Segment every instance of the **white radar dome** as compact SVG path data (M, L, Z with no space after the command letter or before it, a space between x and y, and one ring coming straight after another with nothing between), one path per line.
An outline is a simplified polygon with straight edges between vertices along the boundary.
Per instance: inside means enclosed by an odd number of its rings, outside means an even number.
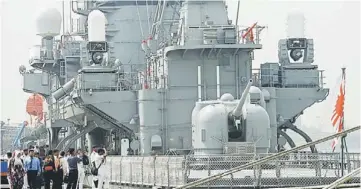
M303 13L298 11L294 11L290 13L289 13L287 17L287 37L290 38L304 38L305 36L305 18Z
M250 93L261 94L262 93L260 89L258 87L252 86L251 85L249 92Z
M226 93L222 95L220 99L222 101L233 101L234 100L234 96L233 98L232 94L228 93Z
M257 101L261 100L262 96L262 92L258 87L252 86L251 86L249 91L251 102L253 101Z
M265 100L268 101L270 100L271 96L268 90L264 89L262 89L262 92Z
M60 33L62 22L62 16L60 12L57 9L53 8L45 11L39 16L36 22L37 28L37 34L43 37L53 36L52 37L59 35Z
M88 41L106 41L106 33L105 29L107 21L106 17L105 17L104 13L99 10L94 10L90 12L88 16Z

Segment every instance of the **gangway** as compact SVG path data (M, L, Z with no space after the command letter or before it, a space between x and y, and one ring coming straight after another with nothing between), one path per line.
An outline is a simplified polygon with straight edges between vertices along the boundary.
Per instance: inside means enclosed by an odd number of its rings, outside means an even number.
M300 146L292 148L288 150L271 155L263 158L259 160L253 161L249 163L239 166L230 169L224 172L217 174L191 182L181 186L175 188L178 189L193 188L205 183L219 179L226 176L242 170L250 167L257 166L269 161L300 150L310 147L310 146L318 144L347 134L361 129L361 125L345 130L342 132L337 133L320 139L312 142L310 142Z
M26 122L25 120L23 123L19 124L20 129L13 142L13 147L12 151L13 150L18 147L20 147L20 140L21 136L23 133L25 129L25 128L28 124L27 120Z
M325 189L329 189L338 188L339 186L340 185L344 183L351 178L351 179L355 176L360 174L360 172L361 168L358 168L354 170L348 174L340 178L334 182L329 185L325 187L322 188Z

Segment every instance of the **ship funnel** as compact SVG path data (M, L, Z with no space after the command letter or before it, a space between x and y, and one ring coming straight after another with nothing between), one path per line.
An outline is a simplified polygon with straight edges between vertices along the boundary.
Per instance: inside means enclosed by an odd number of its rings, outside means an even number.
M251 80L253 79L250 79L245 89L242 94L241 98L239 102L233 111L231 112L232 116L239 117L237 116L241 116L242 112L242 108L246 101L246 99L248 95L253 81Z
M75 85L75 81L76 81L74 77L73 79L72 79L61 87L52 93L52 95L55 100L60 100L58 99L62 98L72 91Z

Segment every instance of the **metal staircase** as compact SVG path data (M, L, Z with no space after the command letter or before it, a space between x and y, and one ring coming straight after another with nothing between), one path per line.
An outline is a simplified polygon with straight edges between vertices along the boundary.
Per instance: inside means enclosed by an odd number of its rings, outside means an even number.
M90 104L85 105L85 107L88 111L89 111L95 115L99 117L103 120L104 120L115 127L115 128L119 129L122 133L126 133L124 134L130 136L134 135L134 134L133 130L129 128L125 125L121 123L101 110L94 106Z
M77 133L75 132L73 133L70 135L69 135L66 137L61 141L60 141L56 147L56 149L59 149L63 147L68 140L76 136ZM83 129L86 130L86 129L87 128Z
M96 128L96 125L94 124L90 124L92 125L85 126L83 130L78 133L75 133L75 135L71 135L70 140L68 141L63 140L64 142L62 143L66 145L61 149L65 151L65 150L69 148L71 144L75 144L73 143L81 137L90 132ZM62 146L57 145L60 147Z

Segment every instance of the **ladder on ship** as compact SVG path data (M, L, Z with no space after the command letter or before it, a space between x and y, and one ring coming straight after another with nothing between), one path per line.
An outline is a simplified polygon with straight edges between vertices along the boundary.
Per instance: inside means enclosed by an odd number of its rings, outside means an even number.
M133 130L129 128L125 125L121 123L115 119L104 112L93 105L89 104L86 104L85 107L86 109L95 115L101 118L105 121L112 125L116 128L120 130L123 134L124 133L129 136L129 137L134 135L134 134Z
M69 148L70 146L70 145L74 144L76 140L77 140L86 134L90 132L96 128L96 125L92 125L94 124L87 126L83 129L83 130L78 133L74 133L73 135L69 135L72 137L68 138L71 140L62 140L65 142L61 145L64 145L66 141L67 142L65 146L61 149L65 150ZM59 146L61 144L59 143L57 147L57 149L59 149L58 146L60 147L61 147L63 146Z

